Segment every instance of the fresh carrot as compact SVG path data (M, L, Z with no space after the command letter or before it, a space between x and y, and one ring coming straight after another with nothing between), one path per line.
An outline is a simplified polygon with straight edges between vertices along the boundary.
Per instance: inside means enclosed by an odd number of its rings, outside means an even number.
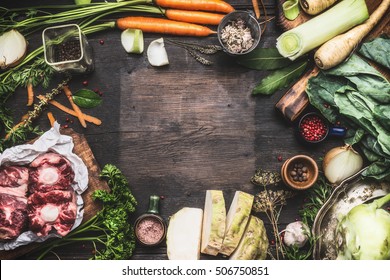
M72 98L72 94L68 86L64 86L63 89L73 109L76 113L81 125L85 128L87 127L85 120L83 116L83 114L78 106L74 103Z
M175 35L186 36L207 36L216 32L207 27L200 25L190 23L175 21L167 19L156 18L150 17L124 17L126 18L121 18L116 21L116 24L119 29L124 30L129 28L142 30L144 32L159 33Z
M27 87L27 91L28 97L27 106L29 106L33 105L34 97L33 86L31 82L28 82Z
M221 0L154 0L155 4L162 7L167 8L171 8L183 10L199 10L213 12L229 13L235 10L230 4Z
M225 15L223 14L198 11L178 10L176 9L168 9L165 11L165 15L168 19L173 20L191 23L210 25L218 25L222 19Z
M49 120L51 127L55 126L54 125L55 120L56 121L54 116L53 116L52 112L47 112L47 116Z
M342 62L349 57L351 53L355 50L358 45L363 39L373 28L379 21L390 7L390 0L382 0L382 3L378 7L365 22L353 28L347 32L337 36L331 39L325 43L318 49L314 55L314 59L317 66L322 69L326 70L336 66Z
M260 10L258 0L252 0L252 4L255 15L258 20L260 17Z
M77 117L77 113L73 110L69 108L54 100L50 100L49 103L54 106L66 113L73 116ZM84 116L85 121L92 123L96 125L101 125L102 123L103 122L99 119L95 117L83 113L83 118ZM43 99L45 97L41 95L38 96L39 99Z

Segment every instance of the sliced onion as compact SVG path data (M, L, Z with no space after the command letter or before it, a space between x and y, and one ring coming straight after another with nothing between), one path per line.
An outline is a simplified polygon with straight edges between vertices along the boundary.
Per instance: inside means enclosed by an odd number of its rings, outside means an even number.
M121 34L121 41L122 45L127 53L134 53L141 54L144 50L144 45L143 34L142 30L136 29L125 29Z
M327 152L324 158L323 162L323 166L324 174L330 183L334 184L338 184L347 178L351 176L361 170L363 166L363 159L361 155L352 148L352 146L346 145L347 146L338 147L334 148Z
M163 38L161 38L151 42L147 50L147 55L149 63L153 66L161 66L168 65L169 63L168 56L164 45L164 41Z
M26 53L27 49L27 42L22 34L16 30L11 30L4 33L0 36L0 69L4 69L15 66L22 61Z

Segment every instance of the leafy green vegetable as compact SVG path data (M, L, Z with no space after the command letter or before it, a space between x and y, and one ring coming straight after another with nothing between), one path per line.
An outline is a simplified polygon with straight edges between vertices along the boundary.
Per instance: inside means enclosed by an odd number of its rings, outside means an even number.
M369 42L363 43L359 51L359 53L372 60L390 69L390 58L389 54L390 46L390 38L383 37L379 37Z
M53 241L43 246L45 251L38 257L41 259L49 252L55 248L68 245L69 243L91 241L96 246L96 252L93 259L106 260L122 260L130 258L135 248L135 239L134 230L129 220L130 215L135 212L136 208L137 202L130 189L128 181L119 169L115 166L111 164L106 164L101 173L101 177L107 180L111 189L110 193L104 190L96 190L93 194L93 199L102 202L102 209L97 214L64 237ZM104 247L101 250L99 244Z
M248 54L241 56L237 57L236 62L241 65L251 69L260 70L273 70L282 68L287 66L291 64L290 60L281 56L276 48L256 48Z
M81 89L74 93L72 97L74 102L80 107L85 108L93 108L101 104L102 100L100 96L95 92L91 90L87 89Z
M266 77L253 89L252 94L254 95L261 94L266 95L270 95L279 89L287 86L304 72L307 64L306 60L302 61L298 61L282 69L274 71L274 72Z
M365 260L378 259L383 260L390 259L390 213L384 209L380 209L383 205L390 201L390 193L385 196L375 200L371 203L367 204L361 204L352 208L341 220L338 225L336 230L338 238L335 238L340 241L338 251L338 259L367 259Z
M309 80L306 90L308 94L310 103L317 108L329 121L333 123L338 119L342 119L346 126L352 128L345 141L346 143L357 144L361 147L364 154L371 163L368 168L361 174L378 179L382 179L390 175L390 114L388 109L390 104L390 83L377 71L362 59L353 54L348 61L330 70L324 72Z

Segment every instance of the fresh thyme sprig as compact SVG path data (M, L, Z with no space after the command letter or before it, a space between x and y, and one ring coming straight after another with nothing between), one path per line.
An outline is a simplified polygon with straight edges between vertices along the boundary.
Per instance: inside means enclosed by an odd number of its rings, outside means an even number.
M39 103L34 105L34 109L28 112L26 118L14 126L10 125L13 123L9 113L7 109L3 107L0 111L0 117L2 120L5 127L7 133L4 138L0 139L0 152L2 152L7 148L17 144L20 144L26 141L30 134L39 135L41 131L36 127L32 126L33 121L41 114L43 110L48 104L48 102L61 92L61 90L69 81L71 77L67 77L65 80L60 83L57 87L53 89L42 98Z

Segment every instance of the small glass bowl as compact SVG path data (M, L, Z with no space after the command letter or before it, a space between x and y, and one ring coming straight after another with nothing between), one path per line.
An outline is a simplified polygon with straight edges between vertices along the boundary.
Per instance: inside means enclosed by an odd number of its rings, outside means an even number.
M86 37L82 32L80 28L77 24L67 24L65 25L50 27L43 30L42 35L44 50L44 56L46 63L58 72L85 73L93 71L94 67L92 49L88 42Z
M256 48L260 41L261 35L261 29L259 24L255 17L249 12L243 11L234 11L223 17L223 18L218 26L217 33L218 39L224 51L228 54L232 56L237 56L244 55L249 53ZM235 21L239 20L239 19L243 20L246 26L250 28L252 38L254 39L253 45L247 50L243 52L233 52L227 48L226 44L222 41L222 32L225 27Z

